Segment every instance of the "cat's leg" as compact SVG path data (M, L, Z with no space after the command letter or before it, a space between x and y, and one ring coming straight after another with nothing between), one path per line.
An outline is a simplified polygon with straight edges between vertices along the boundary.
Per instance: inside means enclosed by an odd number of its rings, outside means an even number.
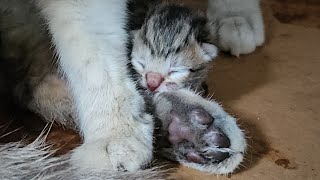
M208 0L208 4L207 15L210 23L212 36L217 39L219 45L222 50L227 51L236 56L243 54L251 53L258 46L262 45L265 39L264 31L264 27L262 15L259 3L259 0Z
M142 97L135 88L135 85L127 75L127 67L126 46L127 35L124 29L126 18L126 0L38 0L38 4L47 20L49 29L52 34L54 44L55 44L61 67L70 85L70 89L75 103L75 107L78 115L80 129L85 143L73 151L73 165L85 169L95 169L96 171L115 170L124 170L133 171L138 169L142 165L150 161L152 157L152 143L153 123L152 118L149 114L145 113L145 105Z
M43 117L45 121L50 122L54 121L61 125L72 129L77 130L78 126L74 123L78 122L74 120L76 117L76 113L73 106L73 101L65 80L61 79L55 74L48 74L33 90L30 101L27 105L29 109Z
M234 171L243 160L244 153L246 149L246 142L244 134L237 124L235 119L224 111L216 102L207 100L191 91L181 89L177 91L161 93L154 96L153 101L155 105L155 112L161 123L159 143L162 155L179 162L187 166L206 172L220 174L226 174Z

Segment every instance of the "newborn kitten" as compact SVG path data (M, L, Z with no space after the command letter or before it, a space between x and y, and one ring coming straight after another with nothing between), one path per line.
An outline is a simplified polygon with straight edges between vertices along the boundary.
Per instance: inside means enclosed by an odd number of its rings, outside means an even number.
M217 54L217 47L209 43L209 30L207 26L206 18L196 13L185 7L174 5L161 4L150 10L143 25L140 29L133 32L133 46L131 56L131 62L135 71L138 73L135 77L141 87L153 92L176 90L182 88L190 88L195 90L199 87L206 77L209 63Z

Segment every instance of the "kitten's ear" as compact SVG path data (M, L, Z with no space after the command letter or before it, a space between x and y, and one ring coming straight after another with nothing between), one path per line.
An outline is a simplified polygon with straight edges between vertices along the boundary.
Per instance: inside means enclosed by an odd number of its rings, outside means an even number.
M203 59L207 62L212 61L218 54L218 49L215 45L207 43L202 43L201 46L201 48L203 52Z

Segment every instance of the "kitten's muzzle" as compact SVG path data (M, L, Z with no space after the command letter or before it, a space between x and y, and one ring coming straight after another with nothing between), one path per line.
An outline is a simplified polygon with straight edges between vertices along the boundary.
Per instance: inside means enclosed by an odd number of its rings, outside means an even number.
M146 74L146 80L148 88L151 91L155 91L161 84L164 80L164 77L159 73L154 72L150 72Z

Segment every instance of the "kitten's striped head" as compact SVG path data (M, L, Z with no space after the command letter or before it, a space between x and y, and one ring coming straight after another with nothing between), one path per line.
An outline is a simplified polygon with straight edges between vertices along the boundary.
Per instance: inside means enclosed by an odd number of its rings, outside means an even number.
M199 15L184 7L175 5L159 5L149 13L141 29L134 32L133 48L131 56L133 68L140 74L139 84L143 87L151 91L164 91L173 90L185 87L197 88L203 81L207 74L208 64L217 54L217 48L208 42L209 32L207 29L207 22L206 18Z

